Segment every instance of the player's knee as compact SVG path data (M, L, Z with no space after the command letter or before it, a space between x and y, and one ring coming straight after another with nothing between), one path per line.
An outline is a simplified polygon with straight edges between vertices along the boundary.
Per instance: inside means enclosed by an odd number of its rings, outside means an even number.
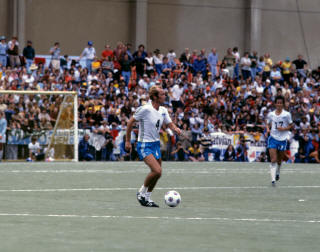
M158 169L154 171L155 175L159 178L160 178L162 174L162 170L160 169Z

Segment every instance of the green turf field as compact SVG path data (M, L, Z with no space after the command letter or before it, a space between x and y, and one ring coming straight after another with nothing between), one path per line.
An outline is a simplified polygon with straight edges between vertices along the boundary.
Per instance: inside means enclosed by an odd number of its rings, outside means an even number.
M159 209L141 207L136 200L136 190L142 183L148 169L142 162L96 163L2 163L0 170L0 251L35 252L55 252L66 251L70 252L123 251L252 251L295 251L300 252L319 251L320 215L320 165L284 165L281 175L281 179L276 188L271 188L268 164L252 163L179 163L163 162L163 175L153 194L154 201L160 203ZM182 202L176 209L165 206L163 198L166 191L174 188L181 194Z

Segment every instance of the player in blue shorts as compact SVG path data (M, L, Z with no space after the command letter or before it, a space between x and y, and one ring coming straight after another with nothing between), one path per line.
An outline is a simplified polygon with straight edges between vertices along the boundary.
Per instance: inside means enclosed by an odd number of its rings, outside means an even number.
M274 101L276 109L268 114L267 119L267 133L270 134L267 145L268 145L269 152L271 161L270 168L272 186L275 186L275 181L280 180L280 169L282 161L284 158L287 145L287 139L289 139L290 130L292 129L293 125L291 114L287 111L283 109L284 107L285 100L283 96L277 96Z
M150 172L145 179L144 183L139 190L136 197L142 206L151 207L160 207L151 200L151 194L158 180L161 176L162 171L161 162L160 139L159 133L163 123L180 136L181 130L173 123L166 108L161 106L165 100L165 92L160 86L152 86L149 91L150 102L138 108L134 115L129 119L127 127L125 147L127 151L131 151L131 132L134 124L137 120L139 123L139 130L137 147L137 151L141 160L143 160L150 168Z

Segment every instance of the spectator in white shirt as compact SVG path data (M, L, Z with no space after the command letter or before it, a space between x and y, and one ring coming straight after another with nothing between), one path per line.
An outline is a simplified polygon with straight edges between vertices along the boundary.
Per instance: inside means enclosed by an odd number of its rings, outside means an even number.
M247 52L246 51L244 55L241 59L240 62L242 74L243 80L247 80L250 76L251 78L251 59L249 57L249 53Z
M92 41L88 41L88 46L85 48L80 56L79 60L82 60L80 59L85 58L86 60L86 66L89 72L93 71L92 70L92 63L96 55L96 51L94 47L93 48L93 43Z

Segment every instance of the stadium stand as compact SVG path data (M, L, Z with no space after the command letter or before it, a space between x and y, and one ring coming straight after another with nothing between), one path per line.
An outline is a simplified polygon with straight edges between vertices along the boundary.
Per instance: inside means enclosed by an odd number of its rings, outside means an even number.
M234 160L249 161L264 161L268 159L259 155L266 155L265 144L265 121L267 113L272 109L274 96L281 93L286 99L286 109L292 113L295 126L289 141L288 152L289 162L317 162L311 154L319 149L320 133L320 69L309 69L302 55L291 61L289 57L279 62L273 62L272 57L269 53L245 52L241 56L235 48L228 48L224 56L215 49L208 54L203 50L191 52L187 49L178 57L173 49L163 53L158 49L147 51L142 44L136 52L130 52L130 44L119 43L114 50L110 47L93 59L90 73L84 61L79 61L79 57L60 56L60 69L55 69L50 62L51 55L36 55L31 65L27 67L21 55L22 66L15 65L11 66L6 48L7 63L2 63L0 70L0 90L32 90L36 92L41 90L60 91L77 91L79 96L79 130L90 135L90 151L94 160L100 161L111 160L138 160L135 152L128 154L124 149L124 133L128 119L138 107L148 102L148 89L154 85L161 85L168 94L164 105L168 108L174 121L184 132L184 137L179 137L164 129L161 130L161 148L164 160L185 160L196 161L204 159L194 157L196 152L201 156L201 139L204 129L208 129L212 137L212 149L221 149L221 160L225 159L225 151L230 144L234 147L235 155ZM53 106L40 99L17 99L12 95L1 95L0 100L0 110L5 112L5 118L7 122L6 135L15 134L19 131L28 132L29 137L38 131L51 130L57 114ZM26 144L6 140L4 159L26 159ZM39 111L45 113L49 121L44 123L39 117ZM185 150L184 155L177 156L176 145ZM209 153L208 161L220 160ZM3 49L7 44L5 37L1 37ZM132 144L135 145L136 137L132 135ZM200 145L199 150L193 148Z

